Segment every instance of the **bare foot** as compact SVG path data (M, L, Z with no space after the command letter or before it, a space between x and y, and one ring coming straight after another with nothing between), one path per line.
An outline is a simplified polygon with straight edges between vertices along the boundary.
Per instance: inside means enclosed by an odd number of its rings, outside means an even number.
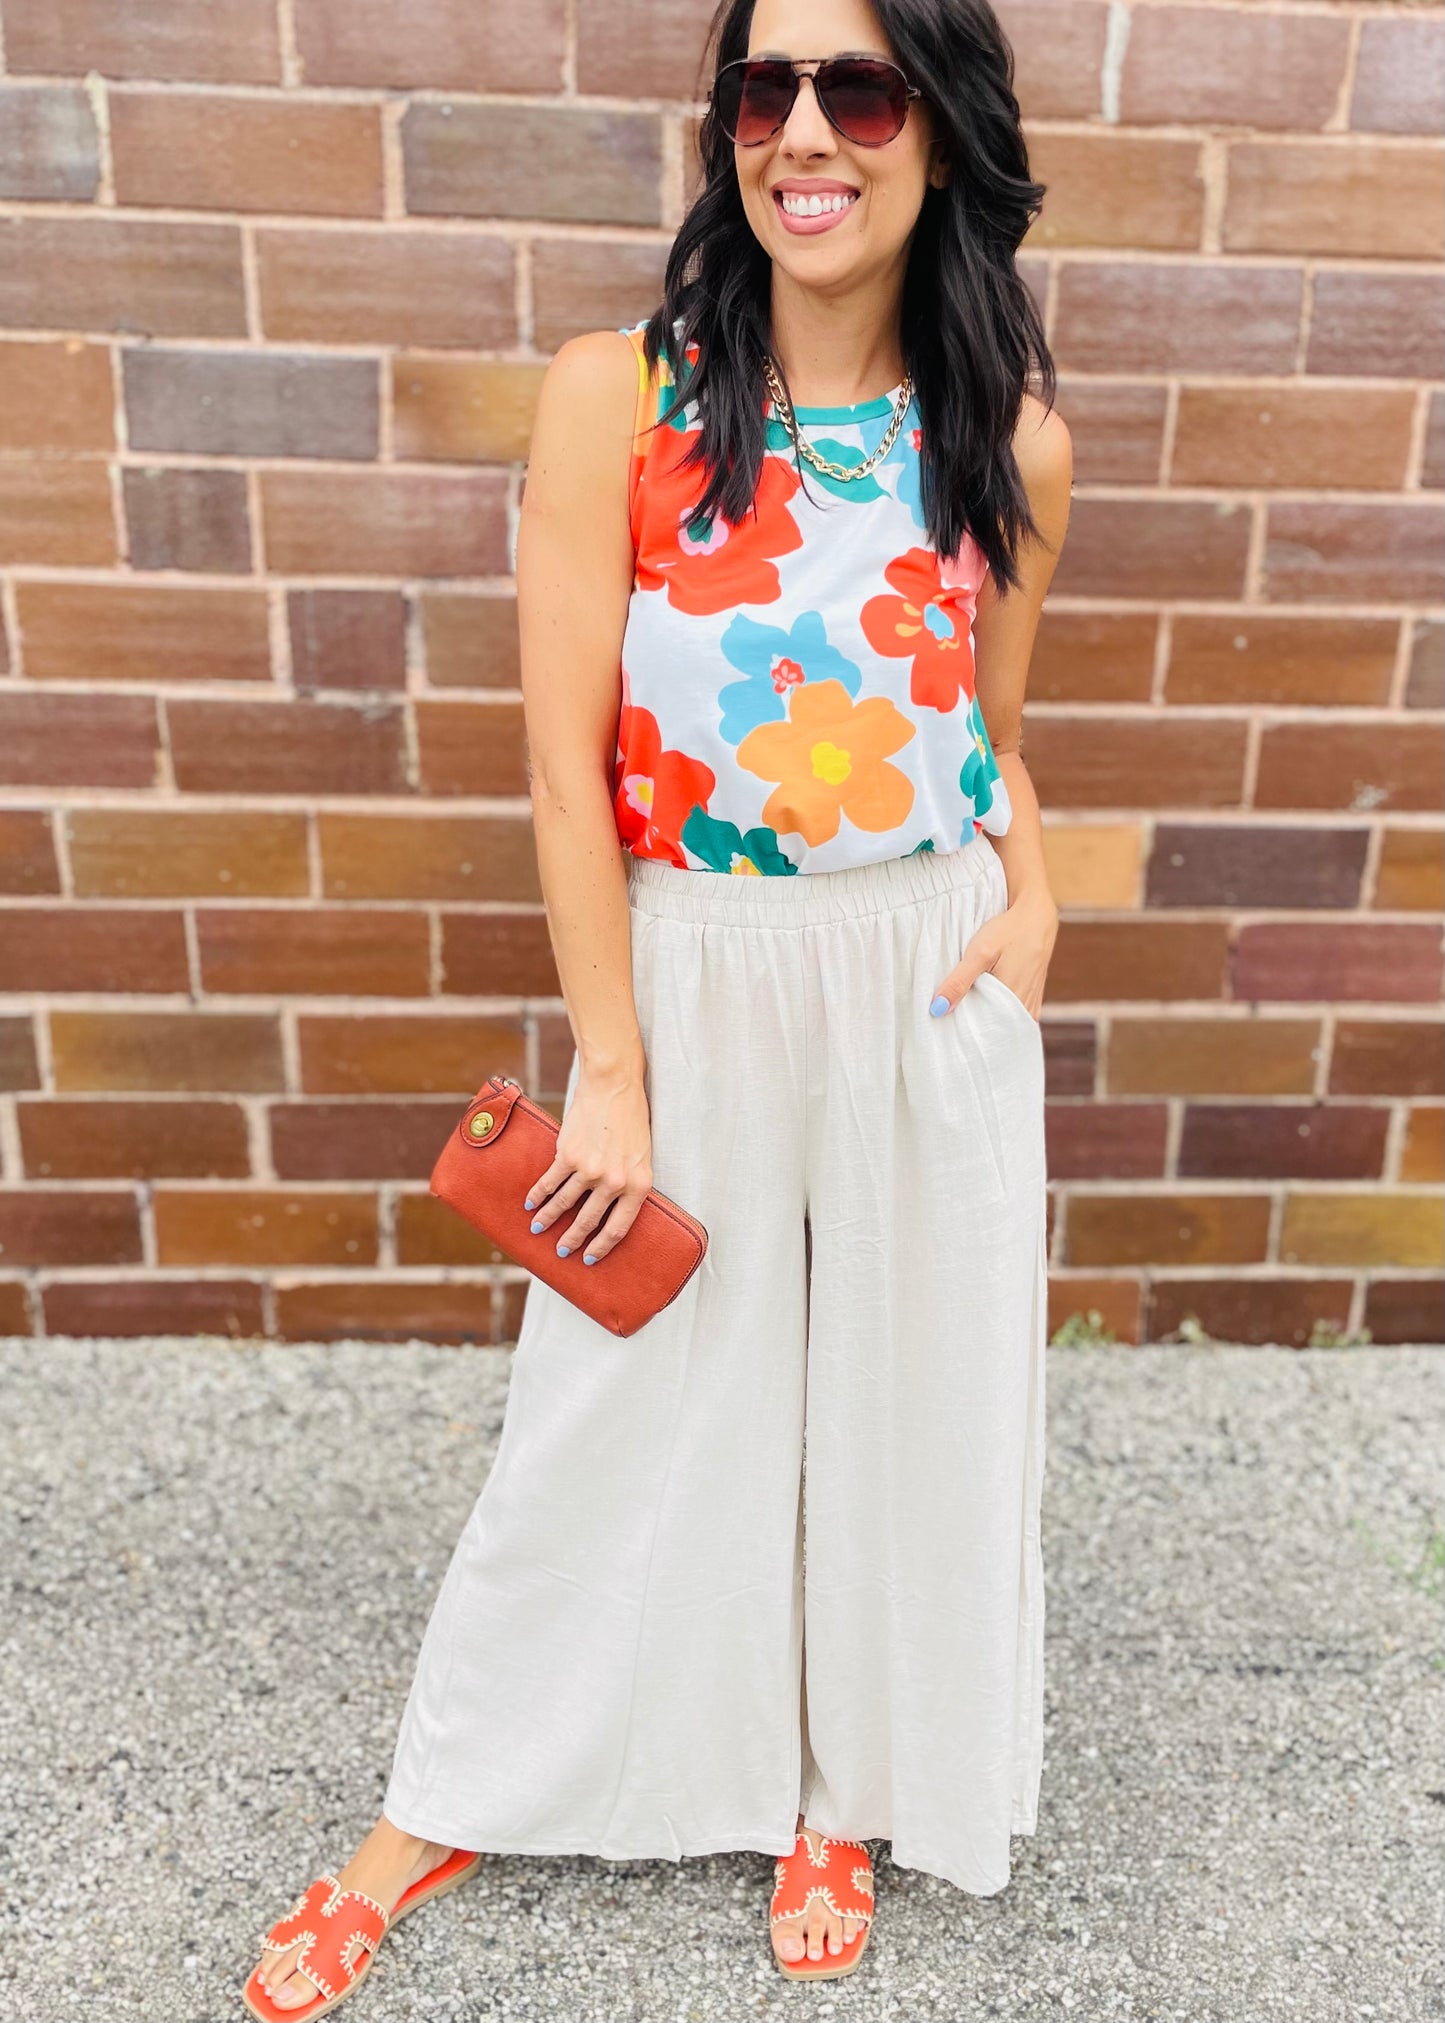
M825 1949L831 1954L837 1955L862 1927L863 1919L834 1914L821 1899L815 1898L804 1912L792 1917L781 1919L771 1927L773 1947L778 1957L791 1964L806 1957L815 1960L823 1958ZM815 1853L819 1851L822 1835L804 1826L801 1814L796 1826L806 1833Z
M407 1889L446 1860L453 1850L401 1832L382 1816L338 1877L343 1888L360 1890L380 1903L389 1913ZM303 2007L319 1993L314 1983L294 1966L302 1947L298 1945L281 1954L264 1953L258 1972L262 1987L279 2008Z

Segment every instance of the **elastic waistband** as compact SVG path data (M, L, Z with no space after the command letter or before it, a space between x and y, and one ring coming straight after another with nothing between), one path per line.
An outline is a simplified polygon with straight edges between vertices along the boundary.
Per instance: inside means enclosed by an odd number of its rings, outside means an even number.
M935 894L976 884L981 890L994 880L1007 898L1002 863L986 832L979 831L967 844L946 852L926 851L828 871L769 876L695 870L624 852L630 903L645 914L783 927L866 916L916 902Z

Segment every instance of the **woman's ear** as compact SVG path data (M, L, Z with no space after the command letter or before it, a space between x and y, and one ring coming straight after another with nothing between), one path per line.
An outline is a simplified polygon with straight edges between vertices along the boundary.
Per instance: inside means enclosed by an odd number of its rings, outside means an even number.
M928 174L928 180L931 186L943 188L951 181L951 164L943 150L944 144L938 140L931 144L931 159Z

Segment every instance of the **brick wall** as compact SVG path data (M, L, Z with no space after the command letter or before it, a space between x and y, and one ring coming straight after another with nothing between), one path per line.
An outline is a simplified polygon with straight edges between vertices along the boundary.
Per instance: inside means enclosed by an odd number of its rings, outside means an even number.
M509 562L532 405L546 358L567 335L648 315L686 198L703 6L653 0L0 0L0 1230L0 1333L160 1330L513 1338L523 1289L425 1189L438 1140L483 1073L503 1068L556 1103L571 1059L530 840ZM1408 1340L1441 1336L1442 288L1442 13L1426 6L1015 2L1003 7L1046 207L1023 257L1046 314L1077 454L1074 518L1032 670L1025 751L1047 813L1051 873L1065 913L1047 1000L1055 1320L1094 1308L1124 1337L1163 1336L1195 1316L1212 1334L1305 1341L1316 1324Z

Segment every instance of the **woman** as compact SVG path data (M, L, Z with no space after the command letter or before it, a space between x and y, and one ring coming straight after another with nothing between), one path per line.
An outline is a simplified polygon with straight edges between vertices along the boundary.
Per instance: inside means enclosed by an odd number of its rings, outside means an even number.
M832 1977L857 1965L874 1913L868 1838L891 1838L893 1858L985 1895L1008 1882L1009 1833L1034 1831L1041 1764L1045 1189L1040 998L1059 919L1045 880L1038 808L1018 747L1027 660L1070 507L1070 437L1050 405L1054 368L1013 254L1043 193L1029 178L1007 44L984 0L730 0L714 22L717 71L701 138L705 183L670 254L662 306L645 324L571 339L544 376L517 549L523 676L537 845L550 929L575 1043L556 1155L526 1204L578 1266L621 1245L652 1183L707 1224L711 1247L683 1294L631 1339L611 1338L540 1281L529 1285L498 1456L436 1600L402 1723L382 1817L351 1862L280 1926L247 1995L256 2014L310 2016L356 1985L392 1913L470 1874L478 1850L652 1858L751 1848L775 1857L770 1943L784 1973Z

